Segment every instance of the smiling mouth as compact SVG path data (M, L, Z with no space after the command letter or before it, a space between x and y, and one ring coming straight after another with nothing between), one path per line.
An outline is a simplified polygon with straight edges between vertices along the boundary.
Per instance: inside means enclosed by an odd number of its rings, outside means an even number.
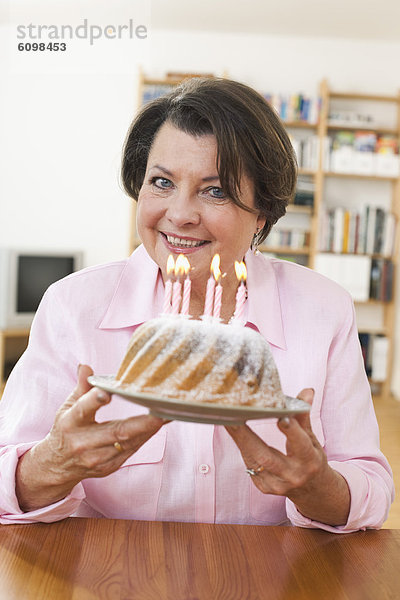
M188 248L192 248L199 247L208 243L206 240L193 240L169 235L161 232L169 244L173 245L175 247Z

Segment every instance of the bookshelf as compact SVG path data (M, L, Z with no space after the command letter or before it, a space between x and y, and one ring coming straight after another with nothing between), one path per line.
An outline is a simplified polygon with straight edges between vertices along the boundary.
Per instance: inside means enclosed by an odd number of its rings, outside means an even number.
M316 198L315 210L319 228L316 236L317 242L310 250L315 267L322 253L333 254L326 248L322 223L327 209L343 211L348 219L354 218L356 224L351 245L349 230L343 232L343 247L336 247L334 254L346 261L355 258L370 264L370 268L367 295L362 301L355 301L357 316L365 360L373 391L389 395L392 375L396 302L394 278L398 264L399 244L398 225L400 217L400 180L398 146L400 139L400 95L386 96L332 91L326 80L320 85L321 107L319 126L320 150L321 154L319 163L320 193ZM335 142L342 134L352 145L348 148L336 150ZM374 274L377 268L379 289L375 285ZM365 337L369 336L369 348L363 346ZM377 369L371 368L371 353ZM353 269L353 279L360 275ZM376 213L380 214L381 222L376 219ZM383 149L380 143L391 146ZM340 199L335 198L338 188ZM357 232L357 221L360 228Z
M321 256L333 255L347 259L364 257L366 261L390 261L393 266L392 272L393 280L398 266L400 206L400 181L398 148L394 152L394 159L376 159L375 152L369 153L344 156L334 154L333 141L345 131L359 141L362 133L382 139L386 136L400 144L400 94L387 96L333 91L324 79L320 84L317 97L313 99L297 96L289 99L286 106L282 109L282 98L266 97L276 108L293 140L296 151L305 152L306 159L299 160L298 196L294 204L289 205L287 213L273 229L269 237L259 249L263 253L276 255L320 270ZM383 197L385 213L394 215L394 234L393 247L384 253L375 251L345 250L335 251L324 249L322 225L327 208L333 210L338 207L331 203L332 189L355 184L363 196L364 191L372 190L378 200ZM386 301L368 296L355 301L360 333L380 342L385 338L386 355L385 378L381 377L382 367L377 381L370 377L374 393L389 395L393 361L395 317L395 288L394 280L390 288L394 291ZM157 79L148 78L139 73L139 106L147 100L167 92L184 79L198 74L168 74L165 78ZM130 245L130 252L140 243L136 231L135 204L132 211ZM352 210L363 210L369 201L362 197L354 199ZM351 191L342 193L342 208L346 210L346 204L352 195ZM380 167L368 170L367 159ZM352 167L351 161L346 162L351 156L356 159L356 168ZM307 109L306 114L301 111L304 105ZM370 117L377 112L376 119Z
M290 111L303 102L300 94L286 99L282 110L282 98L267 97L280 115L293 141L299 164L299 179L307 176L313 187L313 203L308 209L310 213L308 242L301 251L283 244L276 245L274 231L286 228L285 221L294 228L292 213L301 207L293 206L274 228L261 251L300 262L338 281L353 293L365 361L374 393L389 394L392 374L396 301L394 279L398 264L399 244L398 225L400 218L400 180L398 148L400 139L400 95L386 96L333 91L325 80L320 83L319 94L318 118L310 122L285 117L288 105ZM304 164L302 155L311 141L314 164ZM363 283L362 289L355 288L358 280Z

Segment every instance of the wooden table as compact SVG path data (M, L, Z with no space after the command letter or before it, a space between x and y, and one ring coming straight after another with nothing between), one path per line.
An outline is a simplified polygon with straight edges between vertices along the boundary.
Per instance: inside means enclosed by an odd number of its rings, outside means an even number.
M259 599L278 600L381 600L400 598L400 530L367 531L344 535L330 534L322 531L283 527L193 524L71 518L54 524L16 525L0 526L0 600L65 600L70 599L155 600L254 600Z

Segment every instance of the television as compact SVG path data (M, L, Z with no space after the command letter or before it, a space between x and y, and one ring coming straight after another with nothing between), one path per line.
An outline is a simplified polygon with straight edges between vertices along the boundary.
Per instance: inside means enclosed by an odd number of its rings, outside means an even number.
M83 264L83 253L79 251L45 251L8 248L0 248L0 329L15 328L29 328L44 292L54 282L82 268Z

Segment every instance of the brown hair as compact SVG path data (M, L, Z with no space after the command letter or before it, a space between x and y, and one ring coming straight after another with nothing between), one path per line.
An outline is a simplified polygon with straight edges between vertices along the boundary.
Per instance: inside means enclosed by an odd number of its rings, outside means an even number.
M266 224L252 243L259 244L266 238L271 228L286 211L286 207L294 193L297 174L297 165L294 151L288 135L274 110L260 94L246 85L227 79L194 79L185 81L168 94L149 103L142 108L132 123L124 145L121 176L124 188L128 195L137 200L143 182L150 150L159 128L167 121L191 135L213 134L216 138L218 151L217 164L221 185L226 195L236 204L245 210L252 211L240 201L240 180L243 173L250 177L254 184L256 209L266 218Z

